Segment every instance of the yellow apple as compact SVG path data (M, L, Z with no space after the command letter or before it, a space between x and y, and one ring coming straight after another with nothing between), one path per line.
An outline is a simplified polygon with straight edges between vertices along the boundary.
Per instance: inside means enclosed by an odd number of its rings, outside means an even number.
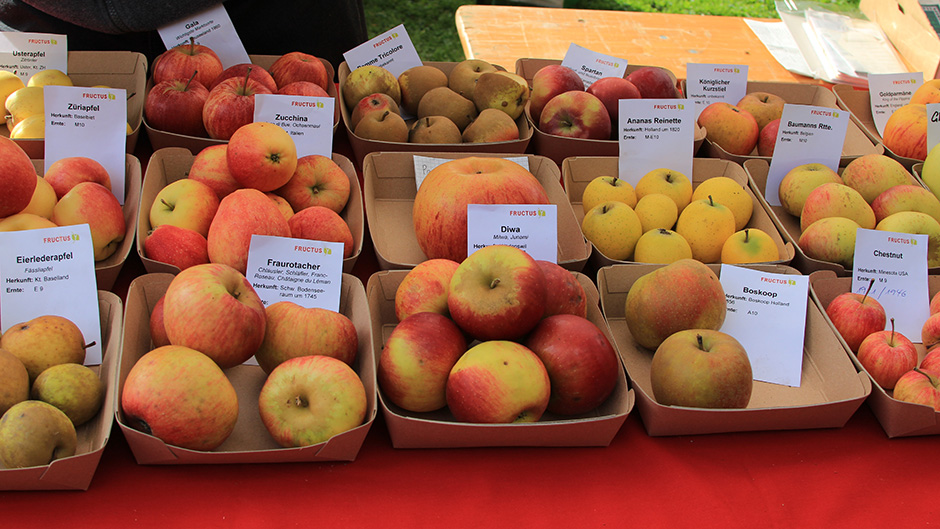
M29 213L50 219L52 215L53 209L57 201L57 196L55 191L51 184L42 177L37 174L37 184L30 201L26 208L21 211L21 213Z
M17 231L55 227L58 226L47 218L37 215L29 213L19 213L0 220L0 232Z
M801 230L805 230L810 225L817 220L827 217L839 216L854 219L862 228L873 229L876 223L874 211L861 194L846 185L838 183L827 183L815 189L808 195L800 217Z
M735 218L735 230L742 230L748 223L753 213L753 198L746 188L733 179L725 176L719 176L705 179L693 190L692 201L706 199L710 196L717 202L726 206L731 210Z
M722 248L725 242L735 231L735 220L734 215L729 208L715 201L710 197L706 199L693 201L680 213L675 230L687 240L692 250L693 258L704 263L714 263L720 260Z
M649 194L658 193L664 194L673 199L680 214L690 201L693 193L691 180L685 175L678 171L664 168L659 168L649 172L639 179L635 188L638 200Z
M852 269L856 236L859 227L858 223L851 219L843 217L827 217L818 220L803 230L798 240L798 246L811 259L840 264L847 269Z
M790 170L780 182L778 192L780 201L785 210L792 215L800 217L806 198L812 190L825 183L844 183L838 173L829 167L821 163L810 163L799 165Z
M929 215L924 213L911 211L904 211L890 215L878 223L875 229L879 230L913 234L923 234L928 236L928 246L927 253L928 267L932 268L940 266L940 222Z
M60 70L56 69L45 69L37 72L30 76L27 82L27 86L32 87L41 87L49 85L66 86L74 86L73 82L69 76Z
M642 227L638 217L632 208L623 202L612 201L599 204L586 213L582 223L582 231L584 235L602 255L615 260L628 260L633 255L636 244L642 234Z
M18 89L25 87L25 85L18 75L8 70L0 70L0 101L5 102L6 98Z
M721 263L740 264L770 262L779 260L779 252L775 241L765 232L756 228L748 228L735 233L725 241L721 251Z
M659 193L647 194L636 203L635 211L640 219L644 233L656 229L669 229L673 228L678 218L678 207L673 199L664 194Z
M615 176L605 176L597 176L589 182L582 193L582 206L585 213L598 204L608 201L620 201L625 203L632 207L637 206L637 198L634 188L630 183Z
M640 263L667 264L683 259L692 259L692 250L688 243L683 236L669 229L657 228L645 232L636 243L633 261Z

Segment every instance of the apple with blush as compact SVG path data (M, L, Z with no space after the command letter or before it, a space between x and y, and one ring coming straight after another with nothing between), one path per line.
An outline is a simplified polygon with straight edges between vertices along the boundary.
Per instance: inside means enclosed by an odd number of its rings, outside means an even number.
M839 264L848 270L852 270L857 232L860 227L856 221L843 217L826 217L815 221L803 230L797 242L800 249L811 259Z
M572 68L559 64L550 64L539 69L532 78L529 102L529 113L534 123L539 123L541 113L547 103L556 96L569 91L585 91L583 79Z
M643 66L629 73L626 77L638 90L644 99L673 99L681 97L681 95L676 84L676 80L670 71L664 68L653 66Z
M897 156L924 161L928 153L927 142L928 116L925 104L910 103L893 111L885 124L882 136L884 146Z
M281 187L289 181L297 168L298 160L296 146L292 137L285 129L273 123L261 122L252 122L239 127L231 136L226 153L229 170L233 178L246 188L252 188L267 192Z
M281 95L301 96L310 97L330 97L326 90L314 83L309 81L294 81L277 89L274 93Z
M286 220L290 220L294 213L293 209L287 201L287 200L273 192L266 192L265 195L272 200L281 212Z
M202 113L203 123L210 138L215 139L228 140L241 127L252 122L254 118L255 95L272 93L266 86L246 75L242 78L228 78L221 82L209 91Z
M204 183L214 190L219 200L236 190L244 187L232 176L228 166L227 155L228 143L206 146L194 156L187 178Z
M255 358L264 372L270 374L278 365L291 358L315 354L333 357L351 366L357 357L359 345L357 331L352 321L342 313L318 307L304 307L290 301L280 301L269 305L265 309L266 322L264 339L255 353Z
M892 397L897 400L932 407L935 411L940 412L940 371L921 368L914 368L899 379L894 388Z
M587 92L599 98L602 102L608 111L612 124L612 128L617 128L619 121L619 100L624 99L638 99L643 98L635 85L630 81L621 77L604 77L596 81L586 88Z
M924 357L920 362L919 367L923 369L940 372L940 348L936 347L929 349Z
M570 271L554 262L545 260L536 260L545 277L546 289L545 311L543 317L559 314L570 314L587 318L587 297L584 289L578 281L577 277Z
M774 152L780 123L780 118L773 120L760 129L757 147L759 156L772 157Z
M194 230L169 224L164 224L151 231L146 237L143 244L145 258L175 266L181 270L199 264L204 264L209 262L206 237Z
M807 197L816 188L826 183L843 183L841 176L833 169L822 163L814 162L795 166L787 172L779 184L778 193L781 204L788 213L795 216L800 216Z
M612 127L610 116L603 102L595 96L587 92L581 91L569 91L556 96L549 101L542 110L538 124L541 131L550 134L574 138L606 140L610 138Z
M144 107L143 115L149 125L155 129L172 133L198 137L206 137L207 133L202 118L203 110L210 90L195 79L195 71L190 79L169 79L155 85L148 92Z
M295 213L288 222L292 238L339 243L343 243L343 259L350 258L355 250L355 244L353 235L348 225L340 215L331 209L323 206L310 206Z
M260 65L249 63L238 63L227 68L220 73L206 88L210 90L228 78L237 78L241 79L248 77L262 84L272 93L276 93L278 88L276 83L268 71Z
M37 185L37 172L26 152L13 140L0 136L0 186L4 191L0 196L0 219L20 212L26 208L30 201Z
M731 154L740 155L749 155L758 144L760 128L757 121L750 113L724 101L718 101L710 104L700 112L697 123L706 130L706 139Z
M904 184L902 185L895 185L881 192L870 204L875 215L876 223L893 214L904 211L915 211L927 214L940 222L940 200L929 190L920 185L912 184Z
M269 68L269 72L279 88L298 81L310 81L326 91L331 80L324 62L319 58L310 54L298 51L293 51L280 56Z
M58 226L88 224L90 228L95 261L102 261L114 254L125 238L127 227L122 207L110 190L99 184L92 182L84 182L75 186L56 203L51 220Z
M918 362L918 354L912 342L901 333L895 331L894 318L890 318L891 330L881 330L871 333L860 343L857 353L857 359L876 383L886 390L893 389L900 377L917 366Z
M167 224L195 231L203 237L207 237L209 228L218 209L220 201L214 191L207 185L197 180L185 178L170 183L158 192L154 199L149 212L149 219L151 230Z
M167 335L163 317L164 317L164 309L165 293L155 303L150 315L149 324L151 339L154 348L160 347L166 345L171 345Z
M657 348L650 363L649 374L653 396L657 403L666 406L680 406L702 408L746 408L753 391L753 378L752 369L746 350L734 337L721 331L709 329L687 329L675 333L666 338Z
M772 121L780 119L786 102L784 98L776 94L761 91L748 92L735 106L742 110L749 112L757 121L759 128L763 129L768 124Z
M878 153L870 153L851 160L841 172L842 182L859 192L870 205L881 193L895 186L912 184L912 175L900 162L886 155Z
M448 259L439 258L422 261L409 270L396 289L394 305L397 320L401 321L411 315L422 312L431 312L447 316L449 312L447 302L450 282L453 275L458 266L458 262Z
M361 120L363 116L373 111L383 111L387 110L400 115L400 110L398 105L392 97L384 93L374 93L362 98L350 111L350 119L349 128L353 131Z
M112 186L110 176L106 168L98 161L88 157L80 156L68 156L55 161L46 168L43 175L44 180L51 185L60 199L76 185L82 182L93 182L101 185L110 190Z
M845 292L835 297L826 307L826 314L851 351L857 353L862 342L867 336L873 333L885 330L887 322L886 314L882 305L875 298L868 296L875 281L872 279L865 293Z
M195 38L190 38L189 42L173 47L159 55L154 61L152 74L154 86L166 80L179 79L189 79L196 73L196 78L203 86L208 87L224 71L220 58L211 48L195 43Z
M263 193L254 188L236 190L221 200L216 214L211 223L207 238L207 245L210 262L226 264L242 274L246 273L248 253L251 238L253 234L286 237L291 237L291 229L277 205Z

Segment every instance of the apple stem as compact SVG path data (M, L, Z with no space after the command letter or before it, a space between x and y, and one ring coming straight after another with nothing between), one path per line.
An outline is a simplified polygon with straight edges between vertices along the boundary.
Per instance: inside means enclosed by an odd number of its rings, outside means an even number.
M389 112L391 111L387 110L385 111L384 111L381 117L378 121L384 121L386 117L391 113Z
M194 70L194 72L186 83L184 90L185 91L189 90L190 85L198 73L198 70Z
M702 350L704 351L705 349L702 335L701 334L697 334L696 336L697 342L698 347Z
M936 378L931 375L931 374L922 370L918 367L914 367L913 370L914 371L925 376L929 380L932 385L937 386L940 382L940 381L934 379Z
M500 283L500 279L499 278L495 278L491 281L490 288L492 289L497 287Z
M708 194L709 203L711 206L715 206L715 204L712 195Z
M890 319L891 326L890 345L894 346L895 342L895 320L892 316Z
M308 407L308 402L300 396L296 396L295 398L294 396L294 404L295 406L300 408L304 408Z
M245 77L243 83L243 89L242 87L243 92L247 92L247 84L249 80L252 68L249 66L248 68L247 66Z
M865 300L868 296L875 282L875 278L872 278L869 285L867 290L861 301L862 304L864 304Z
M747 244L749 239L749 229L745 229L744 232L745 233L744 238L744 243Z
M93 341L89 343L84 345L83 344L83 349L87 349L96 345L96 341Z
M190 55L195 55L195 39L192 35L190 38Z
M162 204L166 206L170 211L173 211L175 209L173 205L169 203L163 198L160 199L160 200Z

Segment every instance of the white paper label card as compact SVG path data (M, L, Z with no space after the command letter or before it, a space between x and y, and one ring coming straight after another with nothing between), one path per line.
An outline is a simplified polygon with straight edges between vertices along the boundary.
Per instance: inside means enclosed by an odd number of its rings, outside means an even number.
M57 315L71 320L82 332L85 344L95 343L86 349L85 365L100 365L102 357L102 342L93 246L88 224L0 233L0 319L3 323L3 332L14 325L45 315Z
M254 121L277 124L288 132L294 140L298 157L316 154L328 157L332 156L333 122L335 98L329 97L313 97L270 94L255 94Z
M685 66L687 70L686 91L686 97L695 103L696 116L711 103L723 101L735 105L747 94L747 65L689 63Z
M266 306L281 301L290 301L307 308L317 307L339 312L343 259L343 243L258 235L252 235L249 250L246 276Z
M899 233L861 228L857 230L851 291L862 294L867 293L882 305L886 313L886 330L890 330L890 319L895 318L895 329L913 342L920 342L922 326L929 315L929 299L927 261L928 235Z
M25 84L36 71L55 69L68 74L68 52L66 35L22 32L0 32L0 69L15 73Z
M158 29L158 33L167 49L190 42L208 47L218 56L224 69L237 64L251 63L248 54L235 29L230 17L221 2L215 6L200 12L176 21Z
M561 64L575 71L582 80L586 89L599 79L607 77L614 77L623 78L628 62L624 59L599 53L575 44L571 42Z
M905 73L881 74L868 73L868 81L870 100L870 106L873 120L879 135L883 135L885 124L892 113L897 109L909 103L912 95L923 82L923 72L917 72Z
M779 185L785 175L794 167L809 163L822 163L837 172L847 129L850 112L841 110L810 105L785 104L781 119L774 151L769 168L765 191L765 197L770 205L779 206Z
M420 188L421 184L429 172L440 165L453 159L447 159L416 155L413 156L414 170L416 181L416 189ZM517 156L515 157L506 157L504 158L519 164L527 170L529 170L528 156Z
M925 105L928 119L927 140L927 152L929 153L931 149L939 143L940 143L940 103L929 103Z
M467 249L468 255L483 247L499 244L511 246L524 250L534 259L557 262L557 206L553 204L541 205L495 205L469 204L467 207L468 245Z
M423 64L403 24L395 27L348 51L343 54L350 71L365 65L373 65L385 68L397 78L403 72L409 68Z
M124 204L125 190L127 106L125 89L64 86L49 86L44 87L45 123L45 145L44 162L46 167L62 158L80 156L97 160L108 172L111 179L111 190L120 203Z
M692 175L695 116L694 105L685 100L667 99L621 99L619 103L619 177L635 186L642 177L651 171L662 168L679 171L691 179Z
M720 280L726 294L727 314L721 330L737 339L747 351L755 380L795 387L800 387L808 292L808 276L793 274L776 274L737 266L721 265Z

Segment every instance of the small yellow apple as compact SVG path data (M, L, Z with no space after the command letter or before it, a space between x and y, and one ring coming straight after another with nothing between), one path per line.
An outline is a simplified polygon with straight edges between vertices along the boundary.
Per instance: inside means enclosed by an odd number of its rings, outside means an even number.
M12 72L7 70L0 70L0 101L5 102L7 97L17 90L25 87L25 85L19 76Z
M640 263L650 263L655 264L659 263L668 264L679 260L692 258L692 250L685 238L674 231L668 229L656 228L645 232L637 242L634 253L634 261Z
M637 206L637 198L634 188L630 183L615 176L605 176L597 176L589 182L582 193L582 206L585 213L589 211L595 206L603 202L615 200L623 202L632 207Z
M713 263L719 261L724 243L735 231L735 218L730 209L709 197L708 199L692 201L680 214L677 222L675 231L684 237L688 242L692 250L693 258L704 263Z
M642 233L641 223L633 208L622 202L616 201L611 201L599 204L587 212L582 222L582 231L584 235L602 255L615 260L627 260L633 255L636 244Z
M638 200L649 194L660 193L667 195L674 200L680 213L690 203L693 191L691 180L681 172L664 168L659 168L649 172L640 179L635 187Z
M722 248L720 259L722 263L737 264L771 262L779 260L779 252L775 241L765 232L756 228L748 228L735 233L726 240Z
M27 86L32 87L41 87L50 85L65 86L75 86L69 76L60 70L56 69L45 69L37 72L30 77L27 82Z
M730 177L720 176L706 179L693 190L692 201L707 199L709 195L717 202L723 204L731 210L735 218L735 229L740 231L747 225L753 213L753 198L746 188Z
M18 213L0 220L0 232L24 231L25 230L56 227L58 226L47 218L30 213Z
M827 217L818 220L802 231L797 244L807 257L812 259L840 264L851 271L853 265L856 234L859 227L858 223L851 219L843 217Z
M674 200L668 196L660 193L647 194L641 199L637 201L635 211L640 219L644 233L658 228L669 229L673 228L678 218L678 208Z
M31 213L51 220L53 210L57 200L57 196L54 189L51 184L42 177L37 174L37 184L34 190L33 195L29 203L20 213Z
M33 114L20 121L14 126L10 132L10 138L15 139L44 139L44 134L45 114Z

